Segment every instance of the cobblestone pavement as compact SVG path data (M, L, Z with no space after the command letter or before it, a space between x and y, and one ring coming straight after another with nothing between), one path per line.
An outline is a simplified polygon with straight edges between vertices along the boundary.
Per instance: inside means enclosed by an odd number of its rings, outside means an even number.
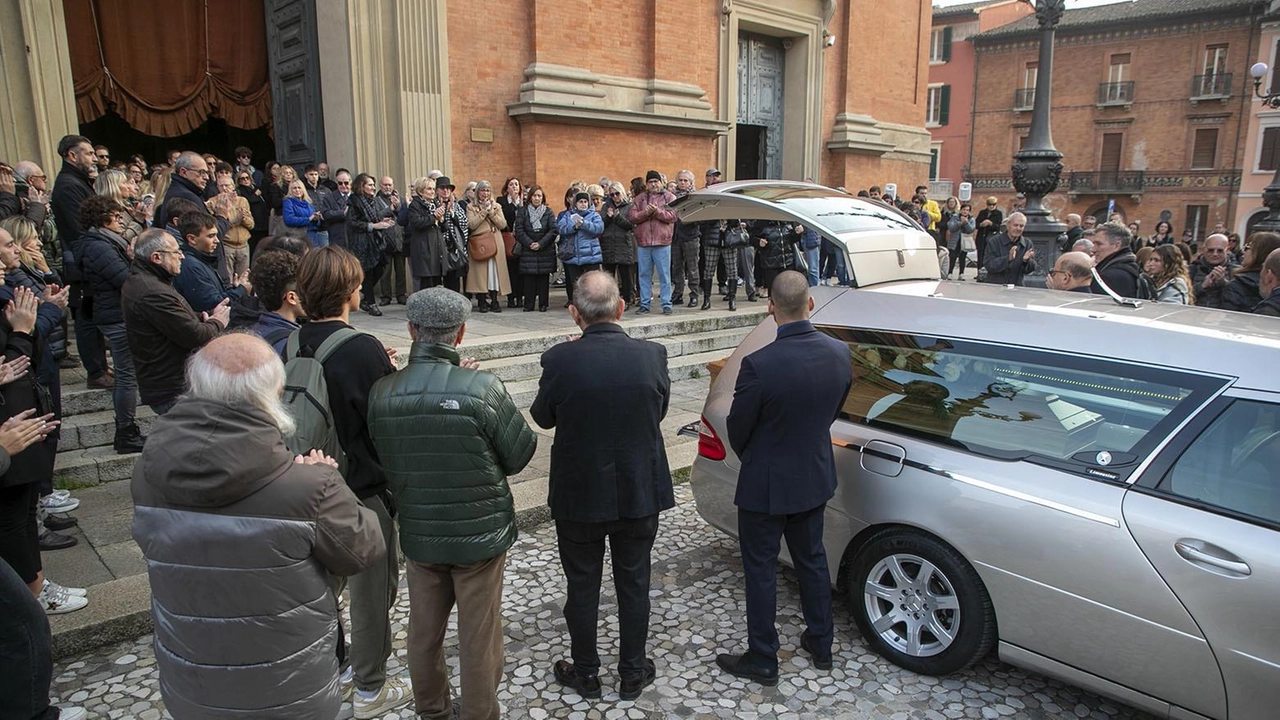
M742 604L743 591L736 543L708 526L697 514L689 486L677 487L678 507L664 515L654 553L650 650L658 666L658 680L635 702L619 702L613 673L617 644L616 606L607 568L600 614L606 618L601 636L603 701L589 702L561 689L551 677L550 663L568 655L568 638L561 612L563 581L555 548L554 528L548 525L524 534L509 554L505 590L506 674L500 697L508 718L566 718L577 720L718 718L759 719L875 718L879 720L1018 719L1078 718L1152 720L1150 716L1063 684L989 659L969 670L946 678L921 677L893 666L871 652L859 636L843 603L837 597L835 667L831 672L816 672L805 655L796 653L801 627L796 580L788 569L778 583L782 679L776 689L745 683L722 673L713 665L716 652L741 651L746 643ZM159 692L150 636L68 660L55 668L54 699L85 706L94 718L167 718ZM394 614L395 655L390 662L389 675L405 674L405 643L408 600L404 583ZM450 633L449 662L457 689L456 634ZM384 718L414 718L411 707ZM339 718L351 718L351 705L346 704Z

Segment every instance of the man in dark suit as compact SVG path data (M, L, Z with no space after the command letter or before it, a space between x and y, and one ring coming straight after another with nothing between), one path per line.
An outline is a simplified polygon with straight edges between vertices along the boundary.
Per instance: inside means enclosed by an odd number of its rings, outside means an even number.
M324 228L329 232L329 243L345 250L347 246L346 235L346 210L349 200L351 189L351 174L346 168L340 168L336 174L335 191L320 198L319 209L322 215Z
M772 686L777 684L776 568L781 538L785 536L799 578L802 608L807 627L800 644L820 670L832 668L833 625L828 564L822 538L825 505L836 489L836 475L829 431L852 384L851 354L848 346L817 331L808 320L814 305L805 275L794 271L782 272L772 284L769 311L778 325L776 341L743 358L727 423L727 435L733 449L742 462L735 499L744 570L749 650L743 655L718 654L716 663L728 673Z
M601 698L597 636L598 609L606 537L611 548L619 610L620 642L618 673L621 699L633 701L656 676L655 664L645 656L649 617L650 555L657 530L659 513L674 506L674 495L660 424L667 410L671 393L665 346L629 337L617 323L626 307L613 276L599 271L582 274L576 284L571 315L583 332L579 340L554 346L542 355L543 372L530 415L543 428L557 428L552 450L548 506L557 527L559 551L568 587L564 613L570 634L572 662L561 660L554 664L555 679L587 698Z

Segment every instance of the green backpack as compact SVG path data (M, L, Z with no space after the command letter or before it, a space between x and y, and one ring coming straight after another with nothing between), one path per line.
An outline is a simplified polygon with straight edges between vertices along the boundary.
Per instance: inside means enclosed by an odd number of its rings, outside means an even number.
M339 329L328 337L311 357L299 356L299 330L294 330L287 341L284 357L286 374L283 400L297 423L295 431L283 439L287 448L295 454L305 454L316 448L337 461L340 472L345 476L347 465L346 457L338 439L324 373L324 362L348 341L364 333L348 327Z

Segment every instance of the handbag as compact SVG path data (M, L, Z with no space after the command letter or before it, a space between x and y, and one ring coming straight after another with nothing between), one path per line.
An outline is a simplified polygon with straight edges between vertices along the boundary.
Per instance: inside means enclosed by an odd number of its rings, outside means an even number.
M517 242L513 232L504 230L501 234L503 239L504 249L506 257L515 257L519 255L520 251L520 243Z
M972 252L976 252L976 243L973 234L963 233L961 235L961 250L966 253Z
M748 232L741 228L734 228L726 231L726 235L725 246L731 248L737 248L744 247L750 244L750 236Z
M384 243L387 249L394 253L403 253L404 249L404 237L403 228L398 224L396 224L383 231L384 237Z
M496 256L497 252L497 246L492 232L488 232L478 235L472 235L468 241L470 256L474 261L486 261Z

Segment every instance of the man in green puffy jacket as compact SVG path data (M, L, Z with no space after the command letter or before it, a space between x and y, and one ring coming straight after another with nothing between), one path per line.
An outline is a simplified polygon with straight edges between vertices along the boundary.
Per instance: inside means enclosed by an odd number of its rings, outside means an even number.
M535 451L536 438L498 377L480 370L473 359L461 360L456 349L463 337L471 303L463 296L440 286L415 293L407 300L406 314L413 343L407 367L376 382L369 395L368 426L399 511L401 548L406 558L410 606L408 663L419 717L448 718L453 704L442 644L453 605L459 606L458 632L462 690L462 719L495 720L501 716L496 694L503 670L502 591L506 552L516 538L514 503L506 478L523 470Z

